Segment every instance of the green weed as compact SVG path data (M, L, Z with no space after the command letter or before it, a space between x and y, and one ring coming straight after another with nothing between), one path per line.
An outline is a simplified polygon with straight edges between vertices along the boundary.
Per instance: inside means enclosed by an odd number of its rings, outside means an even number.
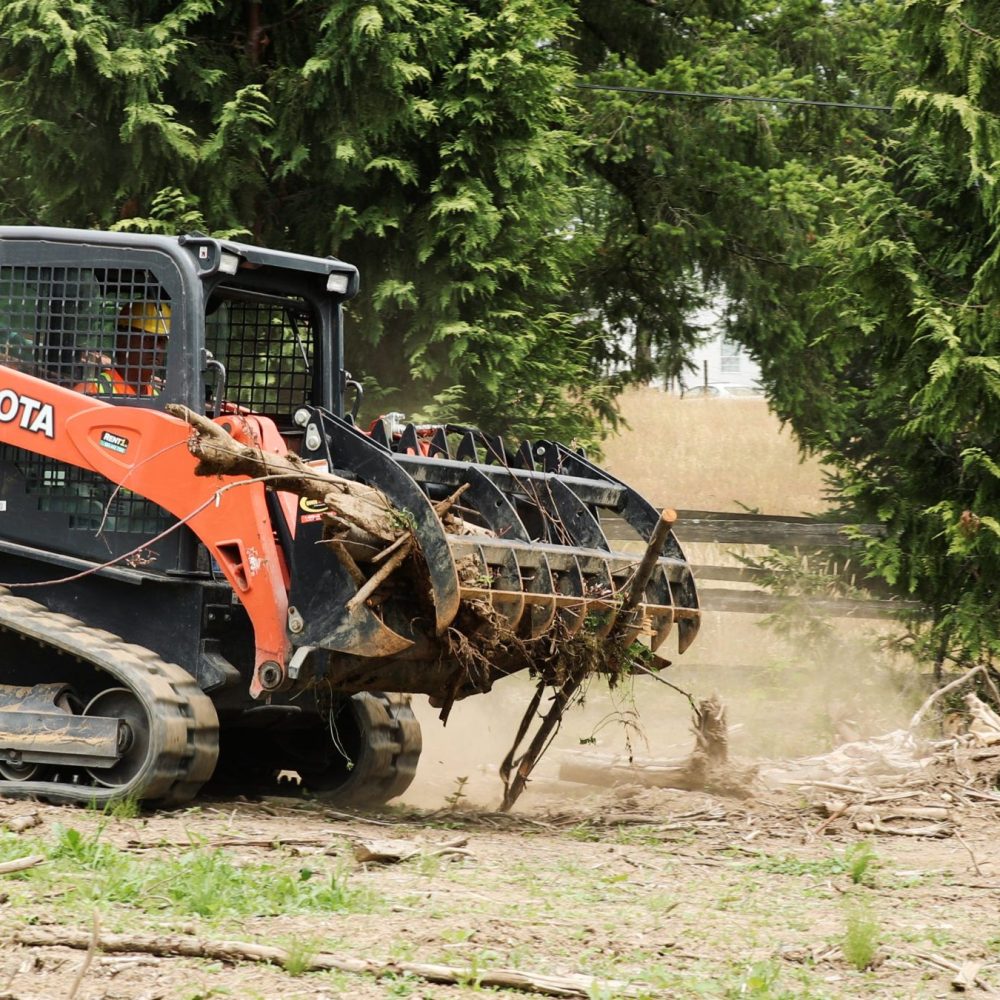
M663 839L659 832L657 827L643 824L631 826L620 826L616 828L614 838L616 843L624 845L659 845Z
M321 944L317 939L296 937L284 945L286 956L281 964L285 972L294 977L298 977L309 971L314 958L321 950Z
M106 817L117 820L129 820L138 818L141 814L141 806L139 800L133 796L123 798L106 803L98 810ZM98 809L96 802L92 808Z
M743 976L739 988L739 995L760 998L774 998L780 975L778 968L772 962L759 962L752 965Z
M878 863L878 857L870 841L862 841L856 844L848 846L844 852L844 860L846 871L854 884L861 885L871 885L874 881L874 869Z
M874 870L879 864L878 856L870 842L863 841L846 847L842 855L816 859L805 859L792 856L774 856L760 853L748 867L752 869L777 874L826 878L846 874L854 884L869 885L874 881Z
M462 800L466 798L465 787L469 780L468 776L456 777L456 788L445 798L445 802L449 810L454 810L459 807Z
M860 902L854 902L845 912L845 929L842 941L842 948L845 959L859 971L869 968L877 953L880 942L880 929L877 919L869 906Z
M774 856L761 853L749 866L749 869L767 872L773 874L827 878L842 874L847 871L847 863L843 858L831 857L816 859L803 859L792 856Z
M101 842L104 827L102 822L92 834L84 834L74 828L57 827L55 844L47 853L52 861L69 860L79 867L93 871L107 866L114 855L118 853L110 844Z
M408 973L387 975L379 980L379 984L385 991L386 996L393 997L409 997L422 988L424 981Z

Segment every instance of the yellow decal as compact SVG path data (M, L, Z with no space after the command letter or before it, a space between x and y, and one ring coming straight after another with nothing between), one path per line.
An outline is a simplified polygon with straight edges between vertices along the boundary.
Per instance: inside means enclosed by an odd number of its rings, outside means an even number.
M299 504L300 510L306 513L313 513L313 514L326 512L329 509L325 502L305 497L301 497Z

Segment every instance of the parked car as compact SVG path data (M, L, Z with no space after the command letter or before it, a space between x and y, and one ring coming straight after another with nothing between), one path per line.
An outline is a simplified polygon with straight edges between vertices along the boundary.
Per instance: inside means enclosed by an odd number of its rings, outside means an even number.
M682 398L691 399L722 398L763 398L763 393L760 387L726 383L711 383L691 386L683 389L681 394Z

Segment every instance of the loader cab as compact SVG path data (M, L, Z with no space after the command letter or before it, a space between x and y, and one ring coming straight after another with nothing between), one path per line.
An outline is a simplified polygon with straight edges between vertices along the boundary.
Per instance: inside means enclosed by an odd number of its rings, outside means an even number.
M209 414L238 410L272 418L286 439L295 439L301 432L292 417L306 403L342 414L343 372L342 302L358 289L357 269L336 260L303 257L236 244L221 244L223 267L205 279L204 347L207 353L203 373L206 410Z
M341 303L358 289L357 270L339 261L295 255L200 236L170 237L31 227L0 227L0 366L15 367L49 383L97 397L114 405L161 409L173 402L210 415L243 410L271 417L291 447L295 447L294 411L306 403L341 412ZM134 563L157 571L185 573L196 570L197 547L185 530L158 537L175 520L156 505L127 490L115 490L99 475L3 444L0 448L0 543L102 561L137 550L143 554ZM166 332L157 355L132 357L133 391L108 392L109 374L134 347L129 337Z

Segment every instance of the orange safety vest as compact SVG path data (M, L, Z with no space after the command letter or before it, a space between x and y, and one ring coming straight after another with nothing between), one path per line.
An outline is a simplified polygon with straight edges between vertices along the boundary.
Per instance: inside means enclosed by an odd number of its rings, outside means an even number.
M157 390L150 384L143 385L140 392L133 384L126 383L121 374L115 369L104 369L94 379L87 382L81 383L74 387L76 391L89 394L108 395L154 396L158 394Z

